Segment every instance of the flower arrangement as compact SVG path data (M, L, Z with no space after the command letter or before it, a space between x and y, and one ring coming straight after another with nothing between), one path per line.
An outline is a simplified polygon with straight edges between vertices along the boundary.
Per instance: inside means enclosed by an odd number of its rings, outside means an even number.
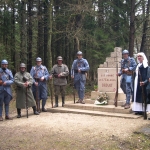
M97 91L98 91L98 85L94 85L94 90Z
M99 105L107 105L108 104L108 100L109 98L107 94L105 93L100 93L97 98L94 104Z

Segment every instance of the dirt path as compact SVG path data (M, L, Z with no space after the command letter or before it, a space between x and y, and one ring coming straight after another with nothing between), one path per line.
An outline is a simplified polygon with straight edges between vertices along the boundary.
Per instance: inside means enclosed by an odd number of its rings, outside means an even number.
M23 117L19 119L16 118L16 114L14 111L11 115L15 118L11 121L6 121L0 122L0 150L31 150L29 149L36 150L99 150L106 149L109 147L113 146L113 139L116 138L120 140L130 139L133 132L137 129L145 125L150 124L150 121L146 121L141 118L139 119L128 119L109 117L94 116L75 114L49 113L51 112L42 113L38 116L32 115L32 109L29 109L30 114L28 120L25 116L25 110L22 111ZM50 107L49 103L46 107Z

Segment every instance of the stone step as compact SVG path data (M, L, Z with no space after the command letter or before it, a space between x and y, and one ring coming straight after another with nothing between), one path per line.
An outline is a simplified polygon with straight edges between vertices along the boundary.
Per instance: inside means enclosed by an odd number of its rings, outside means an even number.
M122 91L120 87L118 90L118 101L122 101L123 99L123 102L126 98L126 96ZM101 92L97 91L92 91L91 94L91 98L92 100L96 100L98 96ZM108 96L110 100L114 100L115 96L115 92L106 92L106 93Z
M85 99L85 103L90 104L94 104L95 100L87 99ZM124 100L125 101L121 100L123 101L118 100L117 104L119 105L117 106L120 106L124 104L125 104L126 101ZM114 105L114 100L108 100L108 105Z
M114 113L129 114L132 112L131 108L129 109L123 109L125 108L120 106L116 107L113 105L101 105L87 104L82 104L80 103L78 104L69 103L64 105L65 108L74 109L87 110L96 111L107 112Z
M115 117L123 118L134 119L140 118L142 117L137 115L131 114L127 114L117 113L105 112L97 111L85 110L77 109L73 109L62 107L59 107L55 108L48 108L48 110L47 108L48 112L57 113L67 113L80 114L91 115L96 116L100 116Z

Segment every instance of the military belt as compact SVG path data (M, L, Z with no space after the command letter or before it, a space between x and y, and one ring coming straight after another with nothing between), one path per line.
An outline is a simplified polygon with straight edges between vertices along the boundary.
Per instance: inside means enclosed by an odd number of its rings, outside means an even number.
M54 74L54 77L57 78L65 78L67 77L63 76L58 77L58 74Z
M133 75L133 71L129 71L125 72L123 70L123 74L128 74L126 75L132 76Z
M36 82L40 82L39 81L43 82L47 80L44 79L43 81L40 80L40 78L34 78Z
M80 73L83 74L87 73L85 72L87 71L81 71ZM78 71L79 70L74 70L74 73L79 73Z

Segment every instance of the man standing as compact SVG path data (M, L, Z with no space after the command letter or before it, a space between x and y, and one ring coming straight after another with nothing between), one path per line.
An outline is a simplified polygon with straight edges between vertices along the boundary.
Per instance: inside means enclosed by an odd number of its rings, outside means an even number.
M13 77L12 73L8 68L7 70L8 65L8 61L7 60L3 60L1 61L0 76L0 121L3 121L2 115L3 107L3 102L5 106L5 119L7 119L12 120L12 119L9 115L9 104L12 99L11 83L12 85L14 80Z
M33 109L33 111L35 115L39 115L39 114L36 110L36 105L32 92L31 87L33 83L33 79L31 75L29 74L31 73L26 72L26 65L23 63L21 63L20 66L20 71L15 74L14 81L17 86L17 91L16 102L17 114L18 114L17 118L21 118L21 109L23 109L28 107L32 107Z
M63 64L62 62L63 60L61 56L58 56L57 59L57 64L54 65L52 69L51 74L49 78L52 79L53 76L54 78L54 82L55 98L55 106L53 107L58 107L58 97L59 93L61 93L62 99L62 107L64 106L65 100L65 89L67 82L66 78L69 74L69 70L67 66L68 65Z
M132 79L133 81L132 77L133 78L132 76L134 71L135 71L136 67L136 63L134 59L134 58L129 57L129 51L127 50L123 50L122 55L123 55L123 59L121 61L121 69L119 73L116 75L121 76L122 74L121 82L121 86L120 84L122 91L123 89L124 94L126 94L126 103L122 106L126 109L130 108L130 98L133 90Z
M37 65L32 67L30 73L34 80L32 88L34 97L36 100L36 92L38 92L38 99L41 100L42 98L42 110L43 112L47 112L47 109L46 111L45 106L47 98L47 85L46 81L48 80L49 75L48 71L46 67L42 65L42 60L39 56L37 59L36 57L36 63Z
M78 92L79 100L75 103L80 103L85 104L84 99L83 101L84 97L85 88L86 78L86 73L89 69L89 65L87 60L83 58L82 57L82 53L83 52L79 51L77 53L77 57L79 57L75 60L74 61L72 65L71 76L74 80L74 85Z

